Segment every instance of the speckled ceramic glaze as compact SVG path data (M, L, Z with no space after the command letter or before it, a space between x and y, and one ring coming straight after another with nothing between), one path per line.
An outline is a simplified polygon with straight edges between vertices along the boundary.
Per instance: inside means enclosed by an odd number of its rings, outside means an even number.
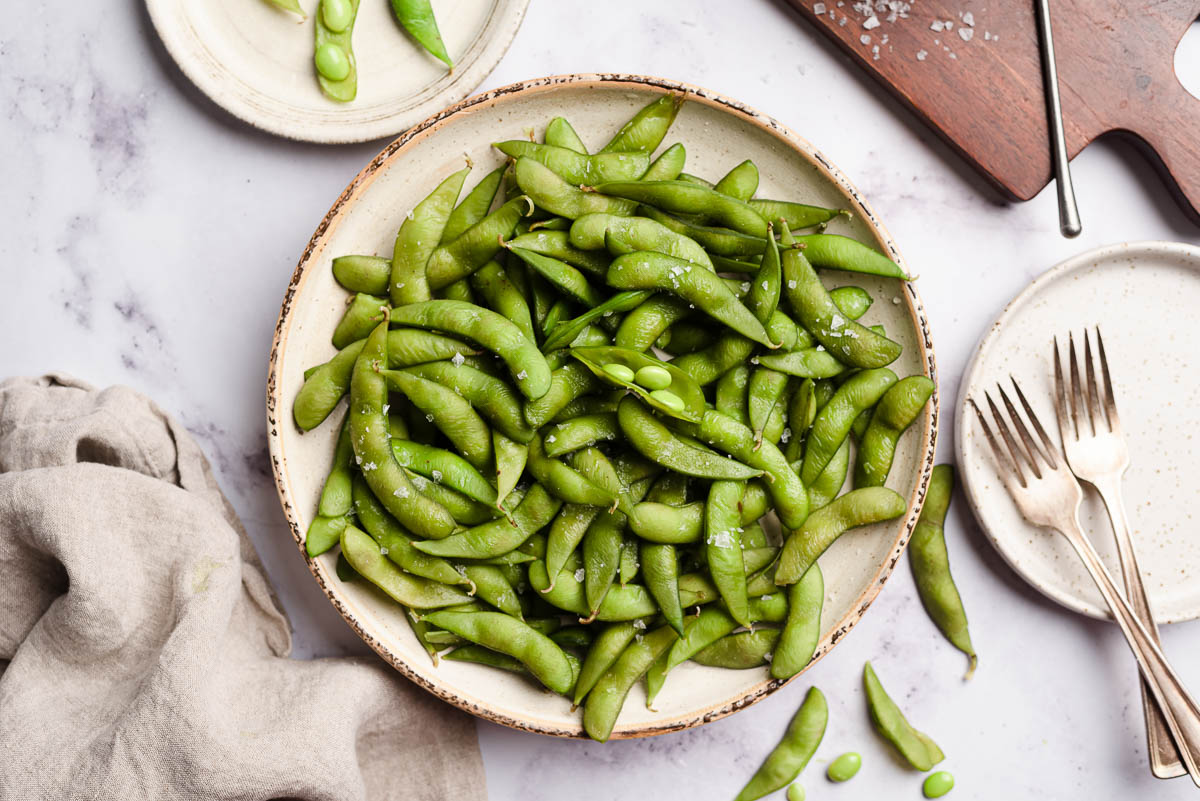
M1200 304L1200 248L1185 244L1149 242L1108 246L1079 255L1049 270L1015 298L987 331L962 381L956 423L957 453L964 486L971 505L989 539L1012 567L1033 586L1064 606L1094 617L1108 617L1107 608L1079 559L1062 536L1031 526L1022 518L998 478L988 444L966 400L990 391L997 402L996 383L1015 376L1041 421L1058 441L1053 402L1052 337L1081 336L1084 329L1101 325L1119 412L1131 455L1131 465L1124 479L1124 491L1135 547L1154 615L1160 623L1200 618L1200 544L1194 535L1197 504L1196 469L1200 461L1200 381L1196 380L1200 362L1195 346L1194 323ZM1085 483L1080 522L1113 574L1120 576L1111 527L1099 496Z
M337 286L329 269L333 256L350 253L389 253L400 217L449 173L461 167L464 152L475 162L474 181L502 162L489 143L538 131L555 115L566 115L591 147L598 147L636 110L664 91L686 92L688 98L666 142L686 142L689 172L716 178L745 158L753 158L763 175L760 194L852 209L853 222L838 221L833 230L852 234L900 260L899 252L850 184L807 143L770 118L701 89L661 80L619 75L584 75L548 78L506 87L473 98L417 126L392 143L353 180L318 228L294 274L284 301L271 358L268 388L269 439L274 475L292 532L300 548L331 459L340 407L322 427L302 435L291 419L291 407L306 368L332 357L331 333L345 305L346 293ZM343 616L376 651L408 677L445 700L482 717L520 729L566 737L583 736L578 715L563 698L547 693L520 677L471 664L444 662L436 668L412 635L398 608L363 583L346 584L336 580L332 555L309 561L315 577ZM839 540L820 560L826 581L824 631L816 656L823 656L866 612L906 545L927 485L936 439L937 396L901 442L889 484L908 500L910 511L903 519L851 532ZM645 736L700 725L757 701L782 684L771 681L764 669L731 672L687 663L672 673L653 710L647 710L641 687L633 689L613 735L618 738ZM849 274L826 273L827 285L861 284L877 299L864 322L882 325L905 349L895 368L898 373L936 375L929 328L914 285Z
M359 74L356 100L343 104L324 97L318 86L313 65L313 19L319 0L300 0L309 17L305 22L263 0L145 0L153 24L169 53L189 79L216 103L255 127L289 138L322 143L360 142L397 134L471 92L497 65L519 28L528 0L434 0L433 5L444 41L455 66L450 72L404 33L386 0L361 2L352 40Z

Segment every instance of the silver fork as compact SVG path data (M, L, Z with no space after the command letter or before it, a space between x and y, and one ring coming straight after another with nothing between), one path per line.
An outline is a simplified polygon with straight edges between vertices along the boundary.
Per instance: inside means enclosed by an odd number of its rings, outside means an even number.
M1138 618L1156 643L1161 644L1137 561L1121 490L1121 479L1129 464L1129 456L1118 414L1102 337L1097 326L1096 335L1103 391L1098 387L1089 333L1084 332L1084 355L1086 387L1082 387L1074 337L1069 335L1069 388L1064 379L1058 340L1054 339L1054 368L1056 412L1066 461L1076 477L1093 485L1103 500L1112 524L1125 587L1125 595ZM1142 696L1152 773L1161 779L1183 775L1185 770L1169 734L1165 719L1143 683Z
M1079 525L1078 512L1082 497L1080 485L1043 428L1016 382L1011 380L1018 398L1030 422L1041 441L1037 443L1002 387L998 387L1000 397L1020 439L1019 443L990 396L984 393L994 421L1007 447L1007 453L1000 445L974 399L968 398L994 454L997 470L1022 515L1032 523L1058 531L1077 552L1111 610L1114 618L1125 636L1153 696L1163 711L1168 729L1194 782L1200 787L1200 708L1188 693L1150 633L1121 594Z

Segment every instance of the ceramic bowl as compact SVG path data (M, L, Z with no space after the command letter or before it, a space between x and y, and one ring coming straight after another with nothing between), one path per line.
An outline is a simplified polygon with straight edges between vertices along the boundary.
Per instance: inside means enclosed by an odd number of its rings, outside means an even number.
M394 135L467 96L491 72L510 45L522 21L529 0L435 0L433 7L448 51L456 66L450 72L405 34L393 16L389 2L374 0L361 3L352 38L359 76L357 98L344 104L327 99L318 88L313 65L313 19L320 0L299 0L309 18L303 21L263 0L146 0L149 16L164 46L186 76L215 103L254 127L288 138L321 143L361 142Z
M303 435L293 422L290 410L306 369L333 356L330 335L344 308L347 294L332 279L331 258L348 253L389 253L401 216L469 156L479 177L502 162L489 143L541 130L554 115L567 116L590 147L598 147L639 108L668 90L688 97L666 141L687 143L688 172L716 178L747 157L755 161L763 175L759 194L849 209L854 218L837 222L830 230L853 235L903 263L894 243L851 184L813 147L773 119L703 89L658 79L619 75L573 75L534 80L477 95L409 130L371 161L338 198L309 243L287 289L271 355L267 392L270 449L274 474L291 531L300 549L331 459L340 409L323 426ZM402 673L441 698L481 717L523 730L565 737L582 737L580 717L563 698L544 692L521 677L474 665L444 661L436 668L412 635L400 609L363 583L343 583L334 576L334 557L328 554L308 562L315 578L341 614L372 648ZM823 631L816 657L824 656L856 623L879 592L904 549L922 503L935 453L937 395L901 442L888 484L906 497L910 511L901 519L854 531L843 537L819 559L826 583ZM651 711L640 688L633 690L612 736L618 738L639 737L688 728L719 718L755 702L781 686L762 669L735 671L707 668L688 663L674 671ZM864 322L881 325L903 345L903 355L892 367L901 375L921 373L937 380L930 331L915 285L854 274L825 273L827 285L862 284L876 299Z

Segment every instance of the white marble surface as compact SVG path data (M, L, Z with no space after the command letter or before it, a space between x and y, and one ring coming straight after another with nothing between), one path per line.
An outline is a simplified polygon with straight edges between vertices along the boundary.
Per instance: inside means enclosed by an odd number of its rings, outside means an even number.
M267 351L282 294L299 252L330 203L381 144L334 148L289 143L249 130L201 97L164 56L138 0L91 4L54 0L8 7L0 39L3 161L0 204L5 233L0 242L0 375L68 371L98 384L124 383L150 394L198 435L253 537L296 628L296 655L305 657L365 651L314 585L286 530L267 467L263 401ZM1190 798L1187 779L1160 784L1148 776L1133 662L1114 628L1058 610L1020 582L991 550L961 506L950 514L948 541L983 663L973 682L959 681L964 662L940 638L919 606L908 571L901 566L860 627L805 678L750 710L691 732L605 746L547 739L479 724L492 799L727 798L773 744L810 683L821 685L833 707L825 743L803 777L811 798L919 798L920 777L897 764L869 728L859 685L860 664L868 657L917 724L943 743L962 798ZM661 75L710 87L772 114L814 142L865 192L917 272L935 334L944 398L950 404L973 345L1000 306L1036 274L1078 250L1122 239L1169 239L1200 243L1200 229L1185 219L1145 160L1124 144L1094 144L1073 163L1085 231L1077 242L1059 238L1052 191L1024 205L1006 205L923 127L789 10L771 0L590 3L538 0L487 87L549 73L616 71ZM1200 692L1200 626L1192 622L1167 628L1163 638L1180 671ZM820 775L831 756L851 748L863 752L866 766L850 785L830 786ZM951 457L951 414L942 414L941 456ZM1200 75L1196 50L1178 66Z

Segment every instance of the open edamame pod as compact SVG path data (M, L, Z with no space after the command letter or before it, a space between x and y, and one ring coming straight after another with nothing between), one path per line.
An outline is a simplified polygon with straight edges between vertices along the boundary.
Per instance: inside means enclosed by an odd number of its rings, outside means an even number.
M970 678L977 665L977 656L970 637L966 615L959 592L951 575L943 528L954 485L954 470L949 464L934 466L924 504L908 548L909 561L920 599L928 614L946 638L970 659L966 677Z
M875 487L853 490L837 498L824 508L814 511L801 528L792 532L785 542L775 575L776 585L789 585L799 581L822 553L847 530L898 517L907 510L906 503L900 495L888 488Z
M669 364L639 351L613 346L571 348L570 355L586 366L597 377L603 381L631 392L648 405L664 414L693 422L699 422L706 406L704 395L698 384L687 374Z
M357 74L355 58L352 47L352 35L360 0L321 0L320 8L314 19L314 61L319 85L326 96L335 101L348 102L355 98L357 90ZM327 3L337 11L327 15L324 10Z
M865 662L863 672L863 683L871 719L875 727L916 770L927 771L944 759L944 753L930 737L912 727L896 704L885 691L870 663Z

